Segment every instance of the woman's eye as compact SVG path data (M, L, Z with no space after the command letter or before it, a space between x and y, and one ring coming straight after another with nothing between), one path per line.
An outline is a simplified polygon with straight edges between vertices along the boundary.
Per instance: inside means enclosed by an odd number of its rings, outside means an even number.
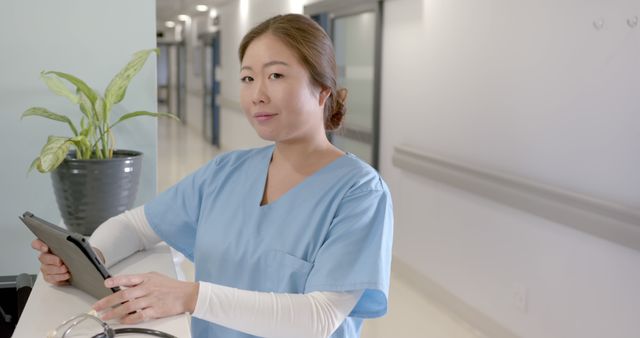
M245 83L252 82L253 80L253 78L249 76L243 76L245 77L241 77L241 82Z
M278 73L273 73L269 75L269 79L278 79L283 77L283 75Z

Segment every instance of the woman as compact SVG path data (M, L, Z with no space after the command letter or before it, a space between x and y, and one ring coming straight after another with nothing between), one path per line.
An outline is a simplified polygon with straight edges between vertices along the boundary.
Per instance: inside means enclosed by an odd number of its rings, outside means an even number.
M330 39L319 25L303 15L290 14L271 18L255 27L244 37L239 48L242 108L258 135L275 143L263 148L231 152L219 156L145 205L110 219L96 230L90 241L110 265L137 251L148 248L163 240L195 262L197 283L179 281L154 273L113 277L104 282L107 287L121 286L126 288L95 303L94 310L103 311L103 318L130 323L187 312L192 313L192 333L194 337L249 337L253 336L302 337L358 337L363 319L384 315L387 307L393 220L390 195L385 184L374 170L351 154L346 154L328 142L326 131L338 128L345 113L346 90L336 88L335 58ZM61 283L69 278L66 267L37 240L32 245L40 250L43 276L49 283Z

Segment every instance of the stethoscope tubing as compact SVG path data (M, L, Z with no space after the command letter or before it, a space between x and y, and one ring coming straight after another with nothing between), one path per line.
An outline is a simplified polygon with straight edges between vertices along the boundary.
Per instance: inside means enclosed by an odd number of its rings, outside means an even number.
M118 335L123 334L132 334L130 333L148 335L163 338L178 338L172 335L165 332L160 331L151 329L141 328L119 328L117 329L113 329L106 333L103 332L93 336L92 338L112 338Z

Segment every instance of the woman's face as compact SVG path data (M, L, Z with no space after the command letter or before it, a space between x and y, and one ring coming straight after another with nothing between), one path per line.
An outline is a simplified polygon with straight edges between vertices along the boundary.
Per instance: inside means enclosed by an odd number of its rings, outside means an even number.
M242 107L248 119L262 139L279 142L298 141L324 133L323 111L328 92L311 83L309 74L293 52L277 38L270 33L266 33L255 39L247 48L241 65L241 87L240 94Z

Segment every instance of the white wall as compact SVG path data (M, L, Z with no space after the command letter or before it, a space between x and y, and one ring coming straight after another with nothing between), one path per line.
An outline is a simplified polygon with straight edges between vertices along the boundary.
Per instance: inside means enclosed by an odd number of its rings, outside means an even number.
M155 47L155 0L130 1L116 0L107 2L94 0L80 1L11 0L0 3L0 11L4 14L0 24L0 44L2 48L0 55L0 142L2 146L1 187L0 222L0 275L13 275L24 272L35 273L38 268L36 256L29 247L33 236L18 219L22 212L29 210L42 217L56 222L60 220L49 176L34 172L27 176L26 170L50 134L67 135L67 127L57 122L36 118L20 119L20 113L32 106L42 106L57 112L79 117L79 111L64 99L51 94L39 78L40 70L59 70L78 76L102 92L111 79L137 50ZM154 119L144 117L121 124L114 131L118 147L144 151L143 171L136 205L154 196L156 191L156 123ZM113 116L135 110L156 111L156 73L155 58L151 57L141 72L133 81L123 102L114 108Z
M637 98L640 91L640 28L629 28L627 18L640 14L640 2L621 0L603 2L541 0L537 1L386 0L383 32L381 170L394 196L396 219L395 256L521 337L637 337L640 327L637 315L640 311L640 253L430 180L401 171L391 164L394 145L408 144L451 159L510 174L639 209L640 205L640 102ZM518 310L513 294L522 289L529 297L526 311ZM601 18L605 25L597 31L593 22Z

